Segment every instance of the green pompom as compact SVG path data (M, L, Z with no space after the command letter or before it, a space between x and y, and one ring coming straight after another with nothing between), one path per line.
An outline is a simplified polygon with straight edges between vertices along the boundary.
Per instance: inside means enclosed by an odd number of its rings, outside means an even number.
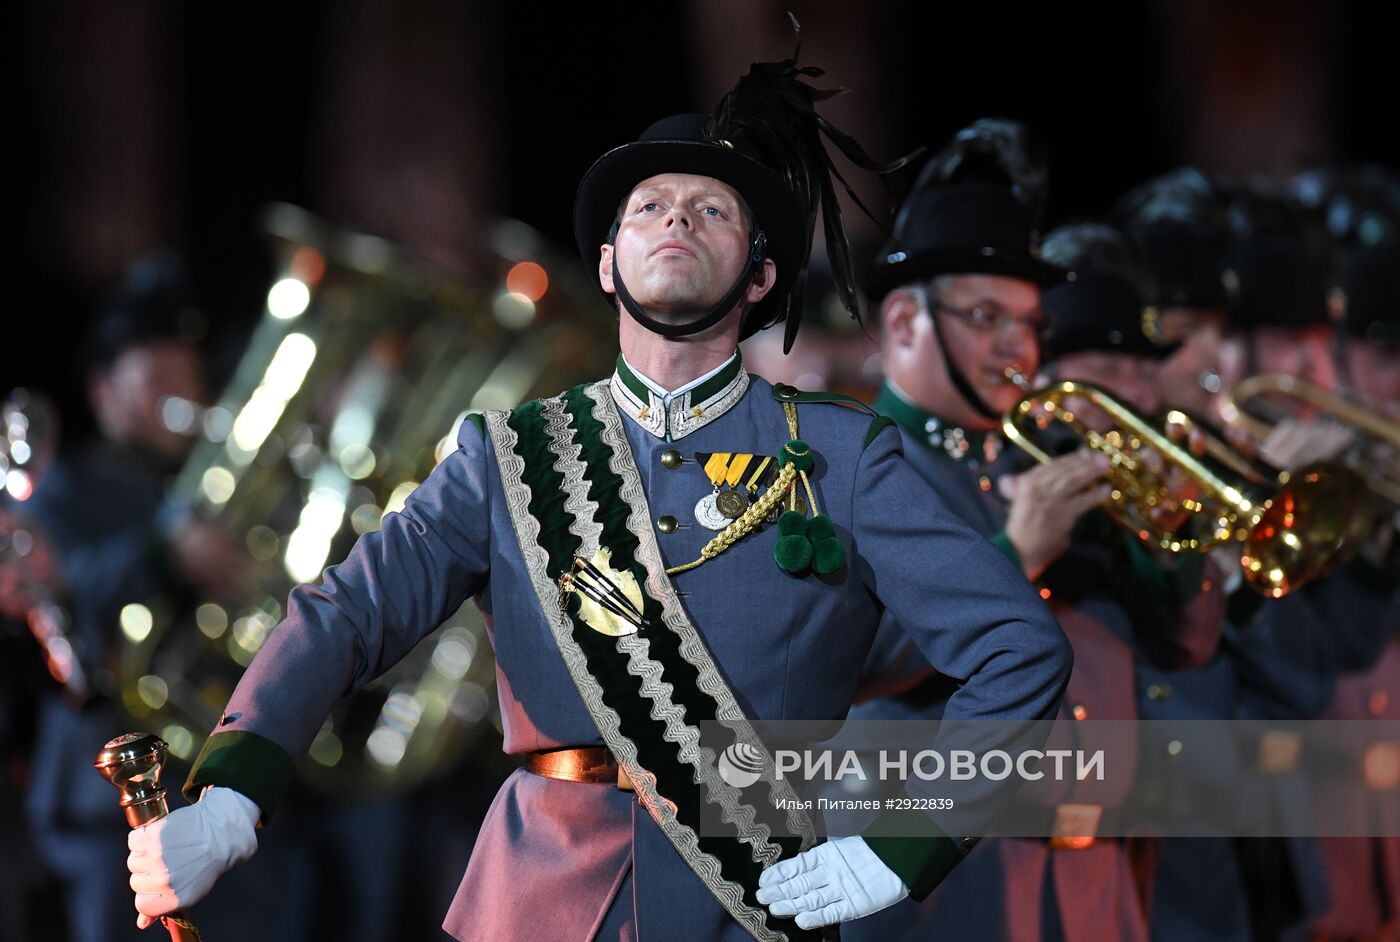
M790 439L784 446L778 457L779 467L791 463L797 471L807 471L811 469L815 460L815 453L808 444L799 439Z
M846 556L843 544L833 536L816 541L813 545L811 564L815 572L821 575L827 575L835 573L842 569L846 563Z
M789 510L782 513L778 519L777 524L780 534L785 537L790 536L808 536L809 519L801 512Z
M783 570L795 575L803 573L810 565L813 555L813 544L804 536L793 535L780 537L774 551L774 556L777 563Z
M815 516L810 520L807 533L810 539L815 543L835 536L835 525L829 516L823 514Z

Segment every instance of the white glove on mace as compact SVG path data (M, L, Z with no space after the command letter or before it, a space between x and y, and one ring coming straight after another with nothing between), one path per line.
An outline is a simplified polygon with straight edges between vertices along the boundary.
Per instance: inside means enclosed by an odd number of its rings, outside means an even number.
M261 813L255 802L233 789L209 786L195 804L175 810L164 817L130 832L128 840L130 880L138 913L137 927L144 929L161 916L194 904L208 893L218 876L255 853L257 846L255 829Z
M889 907L909 895L909 890L898 875L885 865L862 838L852 836L833 839L766 869L760 877L757 899L775 916L794 917L799 928L810 929L860 918Z

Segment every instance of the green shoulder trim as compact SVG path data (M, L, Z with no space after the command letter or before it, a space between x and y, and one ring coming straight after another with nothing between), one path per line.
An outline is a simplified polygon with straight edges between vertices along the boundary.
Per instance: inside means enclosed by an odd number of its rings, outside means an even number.
M483 413L478 412L476 413L471 413L466 416L464 421L469 422L476 427L483 440L485 440L487 435L485 427L485 418Z
M858 398L841 393L826 391L803 392L788 384L775 384L773 388L773 397L782 402L791 402L796 404L817 403L833 403L853 406L873 417L877 415L874 409Z
M886 866L896 873L910 890L911 897L917 901L925 899L965 856L957 843L949 837L922 810L888 810L874 820L861 836Z
M879 415L873 419L867 430L862 448L863 451L868 448L884 429L890 427L894 427L896 423L889 416Z
M989 537L989 541L1013 563L1018 570L1024 570L1022 558L1011 539L1004 530L1000 530Z
M267 824L292 780L295 767L291 756L274 742L249 731L237 730L213 733L206 741L183 788L186 799L195 802L204 786L213 785L235 789L254 801L262 811L261 824Z
M881 415L860 399L846 394L827 391L803 392L788 384L775 384L773 388L773 397L780 402L790 402L796 404L819 403L827 403L853 406L860 411L872 416L873 420L867 431L862 447L862 451L868 448L878 435L885 427L895 424L889 417Z

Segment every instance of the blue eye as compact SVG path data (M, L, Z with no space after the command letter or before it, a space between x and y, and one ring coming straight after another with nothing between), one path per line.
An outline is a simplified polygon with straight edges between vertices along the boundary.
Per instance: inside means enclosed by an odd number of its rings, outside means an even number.
M715 207L709 206L711 207L704 207L702 210L703 213L716 217L718 217L722 215L720 211Z
M658 203L654 202L647 202L639 206L639 212L648 212L658 207Z

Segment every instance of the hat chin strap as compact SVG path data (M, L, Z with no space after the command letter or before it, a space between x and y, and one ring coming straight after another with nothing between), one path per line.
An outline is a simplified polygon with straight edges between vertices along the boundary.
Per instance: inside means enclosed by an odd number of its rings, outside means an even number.
M998 421L1002 416L990 408L976 391L962 370L956 365L948 351L942 336L943 331L935 318L935 338L947 372L956 391L966 404L982 417L992 421Z
M695 321L682 324L672 324L659 321L647 314L627 289L618 269L616 252L613 253L612 268L613 287L623 307L634 320L646 329L661 336L672 337L689 336L709 329L717 324L730 313L743 297L754 273L762 263L765 256L766 236L759 230L754 234L747 263L731 288L717 304Z

